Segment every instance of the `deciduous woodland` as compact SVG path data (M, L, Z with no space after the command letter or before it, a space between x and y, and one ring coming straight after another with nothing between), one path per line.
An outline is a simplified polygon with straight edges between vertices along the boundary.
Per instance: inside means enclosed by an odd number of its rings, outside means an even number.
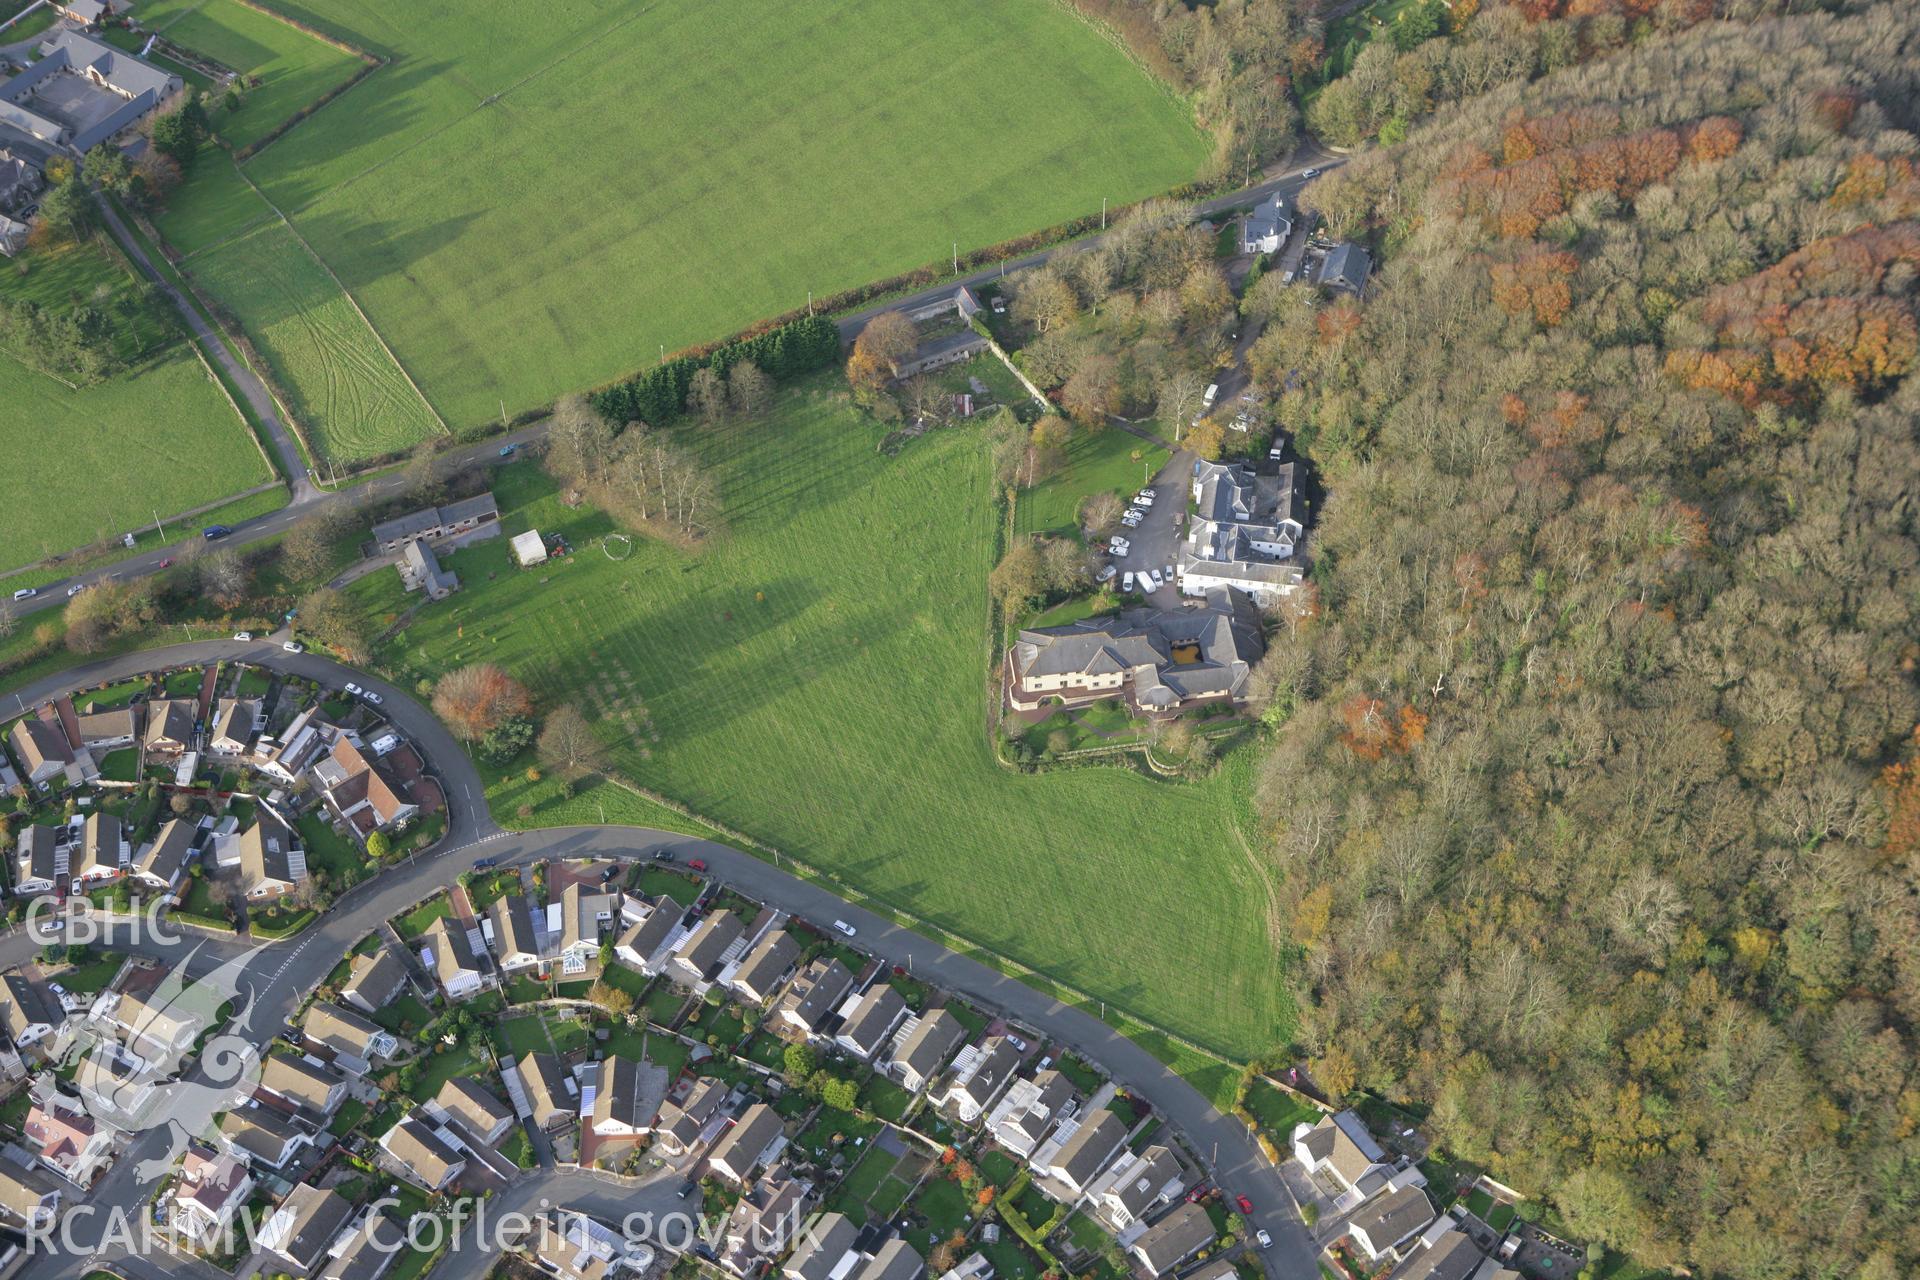
M1897 1277L1920 1268L1920 902L1920 786L1915 780L1920 380L1914 377L1920 189L1914 170L1920 61L1912 2L1743 24L1710 23L1443 110L1402 146L1362 155L1306 193L1337 234L1370 236L1385 265L1364 304L1279 313L1256 347L1256 371L1283 402L1331 493L1315 538L1320 614L1275 650L1264 675L1286 720L1257 783L1300 954L1302 1037L1323 1083L1428 1106L1443 1144L1552 1202L1571 1230L1656 1265L1732 1277Z

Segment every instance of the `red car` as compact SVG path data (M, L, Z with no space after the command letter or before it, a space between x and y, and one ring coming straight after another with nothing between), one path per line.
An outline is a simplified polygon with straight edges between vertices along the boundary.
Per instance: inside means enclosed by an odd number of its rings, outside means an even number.
M708 869L708 865L705 860L696 858L689 861L688 865L693 871L705 873Z
M1249 1198L1244 1195L1236 1196L1236 1204L1239 1210L1242 1215L1248 1215L1252 1213L1254 1208L1253 1204Z
M1198 1203L1209 1194L1211 1190L1206 1184L1202 1183L1189 1191L1186 1197L1187 1203Z

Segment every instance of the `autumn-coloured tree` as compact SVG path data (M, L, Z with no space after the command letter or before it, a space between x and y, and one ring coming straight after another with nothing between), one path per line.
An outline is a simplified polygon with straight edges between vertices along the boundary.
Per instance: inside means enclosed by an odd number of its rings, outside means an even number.
M912 321L902 312L889 310L881 313L868 321L855 341L847 366L847 377L856 394L873 395L879 393L894 376L897 364L918 347L918 332Z
M432 699L433 710L455 732L468 742L482 737L509 717L527 715L531 709L531 698L523 686L494 663L478 663L448 673L436 683Z

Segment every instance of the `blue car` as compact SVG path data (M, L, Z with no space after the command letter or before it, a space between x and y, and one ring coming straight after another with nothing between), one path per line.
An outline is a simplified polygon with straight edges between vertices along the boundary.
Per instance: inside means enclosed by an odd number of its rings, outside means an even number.
M510 457L516 452L518 446L515 444L508 444L499 448L498 455L503 458Z
M472 865L475 871L489 869L496 865L496 859L491 857L484 857L478 860Z
M205 539L210 541L222 539L230 535L232 530L229 526L221 525L214 525L204 528L202 532Z

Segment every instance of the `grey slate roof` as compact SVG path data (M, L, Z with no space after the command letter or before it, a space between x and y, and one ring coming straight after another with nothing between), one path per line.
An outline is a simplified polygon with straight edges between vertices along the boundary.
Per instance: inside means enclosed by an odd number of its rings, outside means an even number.
M1061 675L1099 675L1133 671L1135 699L1147 706L1173 705L1183 698L1236 693L1243 688L1252 666L1265 650L1259 616L1251 604L1219 591L1209 593L1204 607L1164 609L1138 608L1058 626L1022 629L1012 651L1013 668L1020 678ZM1175 663L1175 648L1198 647L1198 662Z
M1349 1221L1350 1229L1362 1229L1376 1252L1384 1250L1433 1221L1434 1213L1431 1203L1422 1188L1407 1186L1368 1201L1352 1214Z
M837 958L821 957L810 963L797 975L780 1001L778 1008L810 1032L817 1031L832 1012L837 1009L852 985L855 976Z
M967 1078L963 1081L956 1081L955 1091L981 1110L989 1106L1019 1066L1021 1054L1005 1036L993 1036L986 1041Z
M723 909L708 916L682 941L676 953L677 960L695 977L705 977L729 946L739 939L744 930L739 918L730 910Z
M942 1008L924 1016L907 1036L895 1057L895 1063L925 1079L936 1073L957 1050L965 1034L965 1027L952 1015Z
M1340 242L1324 259L1318 277L1318 283L1356 294L1361 293L1371 270L1371 258L1365 249L1351 242Z
M870 1057L883 1045L884 1041L907 1011L906 999L889 983L882 981L874 984L861 998L837 1034L857 1045L862 1056Z
M1059 1149L1052 1163L1072 1182L1083 1187L1112 1160L1125 1140L1127 1126L1110 1111L1103 1108L1084 1115L1079 1126Z
M1211 1222L1204 1208L1198 1204L1182 1203L1153 1225L1132 1244L1132 1251L1153 1275L1163 1275L1213 1241L1215 1237Z
M752 948L734 973L732 982L758 999L763 999L772 993L772 988L792 967L801 953L800 947L785 930L771 930Z
M814 1225L812 1231L804 1236L785 1265L784 1271L789 1280L827 1280L834 1267L853 1247L860 1234L859 1229L842 1213L830 1212L821 1215Z
M1449 1230L1435 1243L1419 1250L1407 1264L1393 1276L1393 1280L1467 1280L1474 1275L1483 1259L1483 1255L1468 1236L1461 1232Z
M314 1267L327 1248L346 1225L352 1213L352 1204L336 1193L305 1184L295 1187L280 1208L290 1216L289 1236L279 1244L279 1251L299 1262L304 1270Z

